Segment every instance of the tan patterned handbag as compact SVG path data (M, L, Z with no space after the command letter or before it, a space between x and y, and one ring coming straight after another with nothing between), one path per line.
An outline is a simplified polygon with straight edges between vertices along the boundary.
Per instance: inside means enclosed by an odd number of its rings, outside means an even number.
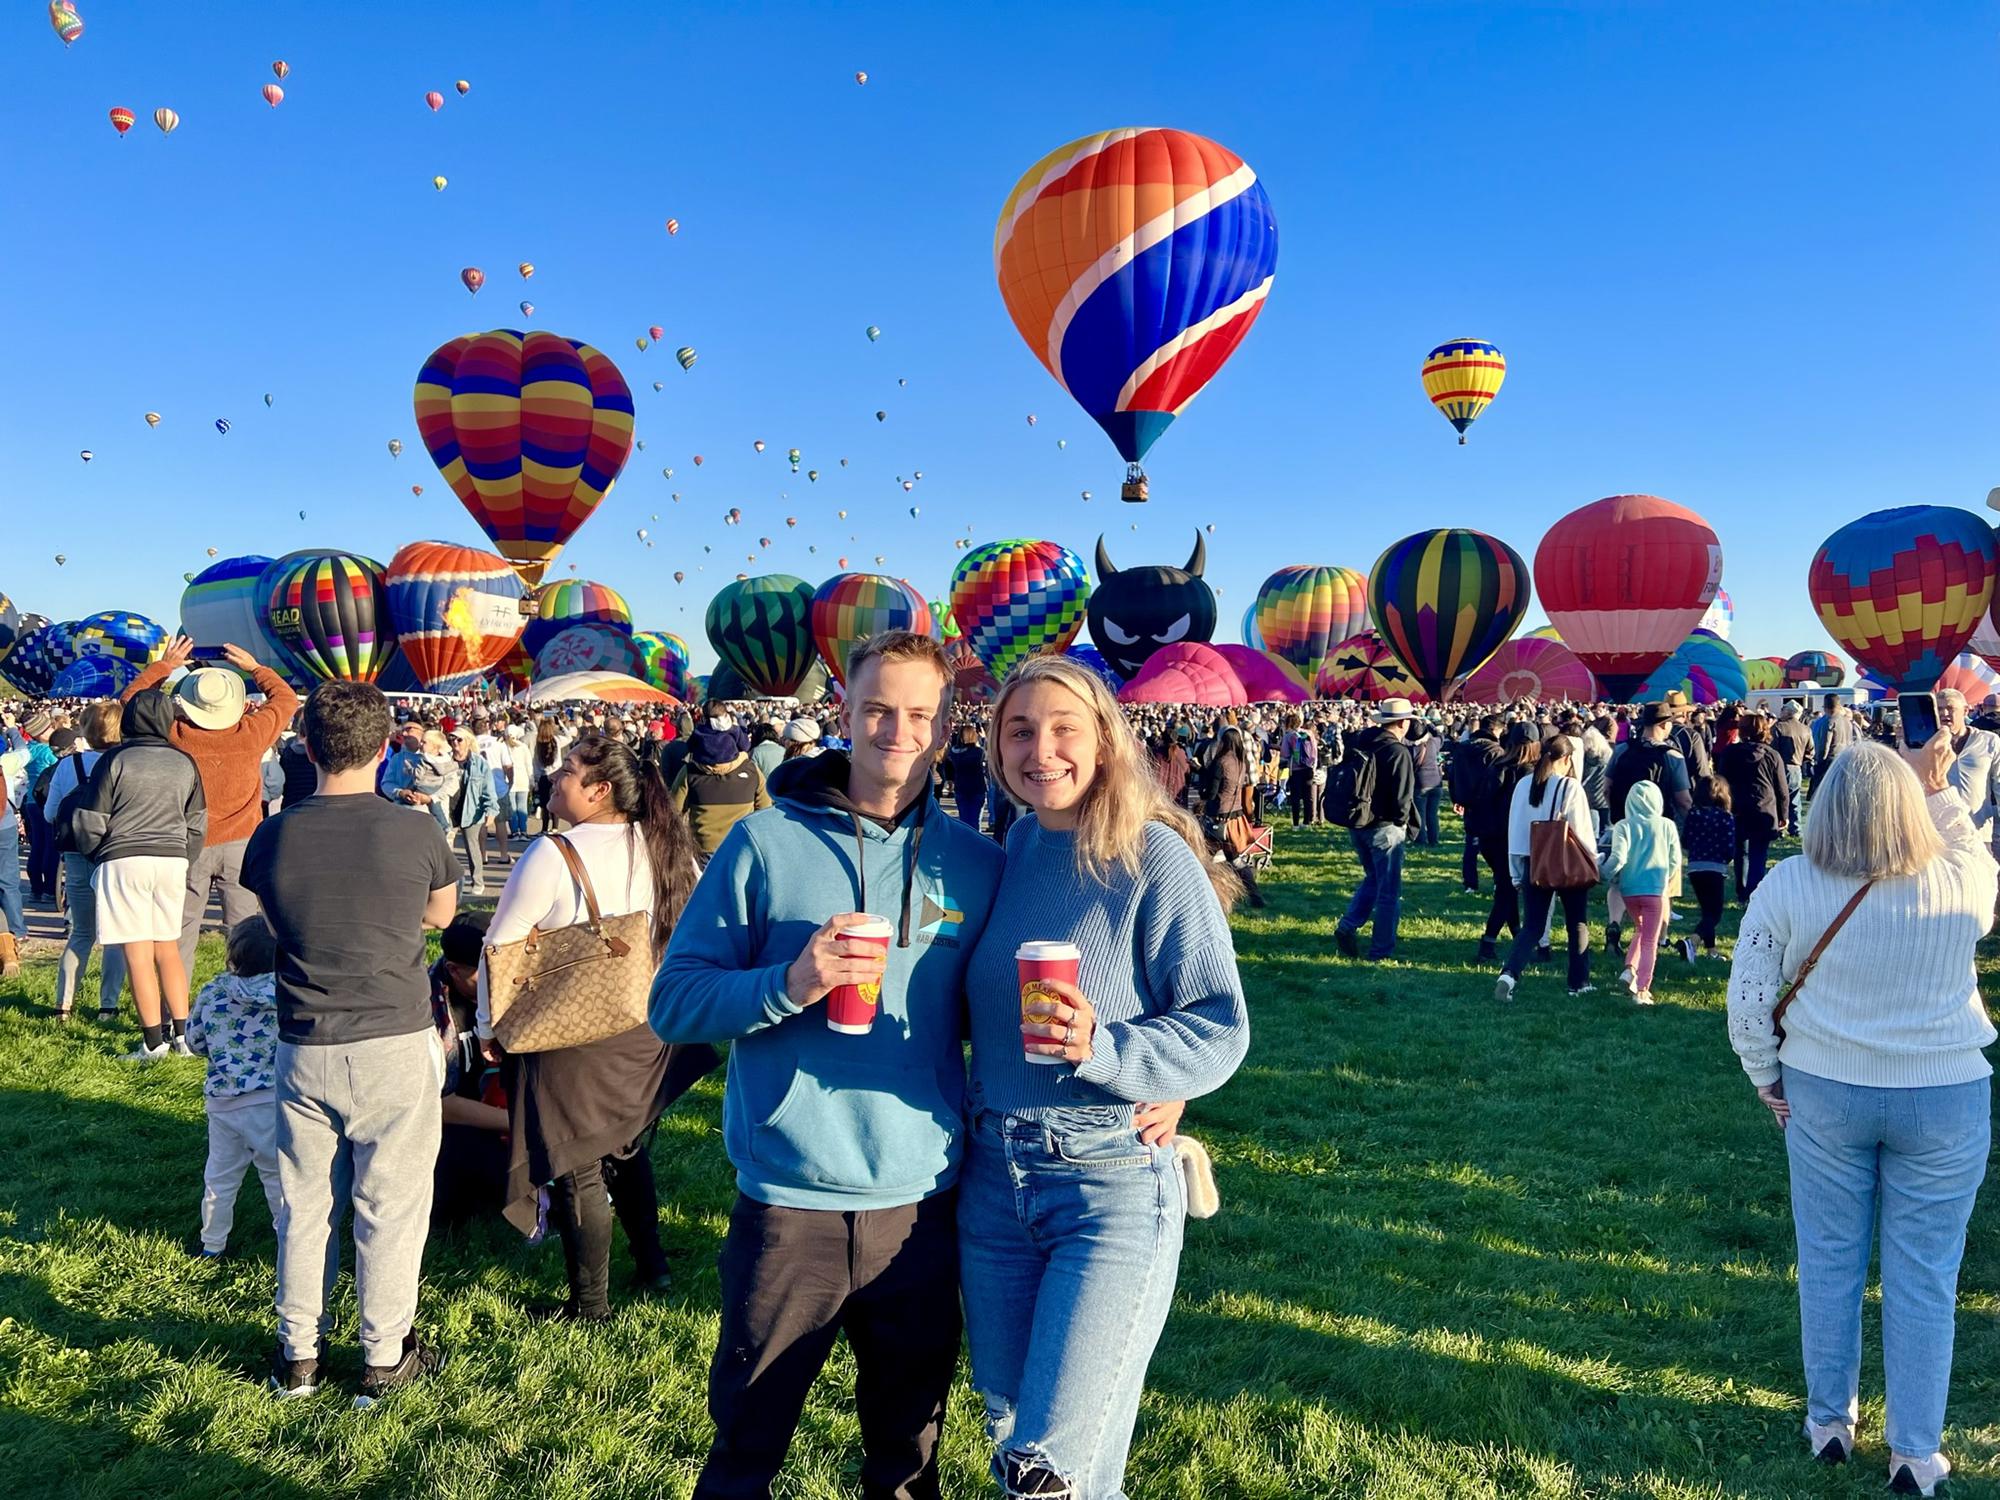
M579 1046L627 1031L645 1022L654 965L650 944L651 915L644 911L604 918L587 871L570 842L561 835L549 835L568 865L588 910L588 921L546 932L534 929L519 941L486 946L489 1005L495 1037L508 1052L527 1053Z

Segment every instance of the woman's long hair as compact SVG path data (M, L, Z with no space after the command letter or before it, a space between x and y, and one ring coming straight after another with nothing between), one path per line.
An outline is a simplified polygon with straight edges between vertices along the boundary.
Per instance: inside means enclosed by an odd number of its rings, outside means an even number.
M553 722L545 717L536 720L534 761L537 766L546 770L552 770L557 762L557 734Z
M1077 697L1094 718L1101 759L1078 810L1075 845L1079 869L1101 882L1114 865L1135 876L1139 871L1147 824L1166 824L1189 845L1208 874L1225 913L1242 893L1242 883L1226 864L1212 859L1202 830L1192 815L1170 802L1146 760L1144 748L1101 678L1075 660L1059 655L1031 655L1009 674L993 704L988 743L988 773L1017 805L1028 805L1005 772L1002 753L1008 704L1015 693L1027 685L1047 681Z
M1541 741L1539 748L1539 757L1535 764L1529 798L1530 805L1539 808L1542 804L1548 782L1555 773L1556 764L1572 759L1574 752L1573 742L1565 736L1557 735Z
M698 875L696 844L684 817L675 805L655 759L639 755L623 742L591 734L578 740L567 753L578 769L581 788L608 782L612 807L629 822L631 836L643 837L652 871L651 938L655 960L663 954L674 927L694 887Z

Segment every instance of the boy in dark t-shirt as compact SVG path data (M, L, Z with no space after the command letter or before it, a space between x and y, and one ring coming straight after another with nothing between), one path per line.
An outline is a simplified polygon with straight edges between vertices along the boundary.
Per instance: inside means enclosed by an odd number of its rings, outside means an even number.
M283 1396L310 1395L319 1388L329 1321L326 1309L339 1260L336 1232L343 1209L352 1201L364 1372L357 1406L438 1367L441 1357L412 1331L440 1134L441 1047L432 1023L423 931L447 925L455 912L459 871L434 819L414 815L376 796L376 776L392 727L387 701L372 684L335 681L317 687L304 709L304 739L318 778L316 793L258 827L246 848L241 883L258 896L278 943L277 1136L282 1204L277 1230L279 1341L270 1385Z

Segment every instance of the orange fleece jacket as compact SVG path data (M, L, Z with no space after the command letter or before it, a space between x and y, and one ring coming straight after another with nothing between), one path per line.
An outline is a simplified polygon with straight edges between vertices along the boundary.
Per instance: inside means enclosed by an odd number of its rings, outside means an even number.
M262 705L251 707L233 728L220 731L203 730L177 715L171 733L171 742L196 762L207 804L208 820L205 848L247 839L261 822L263 807L261 760L300 707L297 693L272 670L260 666L253 672L254 687L266 697ZM120 697L121 704L147 688L161 686L174 669L163 661L146 667Z

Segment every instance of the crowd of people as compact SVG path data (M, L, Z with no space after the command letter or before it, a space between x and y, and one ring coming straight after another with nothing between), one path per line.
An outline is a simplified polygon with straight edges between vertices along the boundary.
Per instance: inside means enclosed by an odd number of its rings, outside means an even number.
M351 1211L365 1405L436 1369L444 1356L416 1327L424 1246L434 1226L487 1214L562 1245L568 1294L536 1314L586 1324L611 1318L613 1223L624 1231L639 1295L670 1284L649 1149L661 1115L718 1066L736 1197L721 1250L722 1322L708 1381L714 1432L698 1496L769 1495L813 1384L843 1330L855 1357L866 1494L937 1495L937 1438L963 1342L1005 1495L1118 1496L1148 1364L1171 1305L1186 1218L1216 1205L1206 1152L1181 1126L1187 1101L1224 1086L1249 1048L1249 1011L1228 925L1287 824L1343 839L1358 875L1329 932L1333 954L1358 963L1396 958L1408 851L1445 845L1448 806L1463 844L1436 864L1490 903L1474 950L1505 1003L1563 931L1568 994L1590 995L1597 900L1618 989L1647 1006L1661 961L1728 964L1728 1034L1790 1157L1811 1452L1839 1462L1855 1449L1861 1306L1873 1234L1880 1233L1892 1478L1928 1494L1950 1469L1941 1448L1958 1260L1988 1151L1988 1022L1973 957L1993 921L2000 737L1940 693L1941 733L1920 750L1893 749L1894 722L1802 698L1771 716L1742 705L1308 703L1223 709L1118 704L1100 678L1066 657L1030 657L985 705L955 701L949 664L930 638L895 631L856 648L842 704L683 708L392 701L367 684L325 682L306 699L231 646L226 667L196 666L182 638L115 703L9 705L0 771L0 959L16 974L24 894L66 912L55 1012L68 1021L94 946L103 948L98 1017L115 1023L128 986L140 1030L134 1061L205 1055L210 1145L196 1253L226 1255L245 1171L257 1171L278 1233L276 1391L306 1397L326 1381L330 1293ZM191 996L196 941L212 901L227 931L227 969ZM1696 918L1673 944L1674 902L1691 888ZM1720 931L1730 897L1743 909L1732 954ZM1053 953L1056 977L1021 977ZM1883 951L1910 955L1890 983Z

